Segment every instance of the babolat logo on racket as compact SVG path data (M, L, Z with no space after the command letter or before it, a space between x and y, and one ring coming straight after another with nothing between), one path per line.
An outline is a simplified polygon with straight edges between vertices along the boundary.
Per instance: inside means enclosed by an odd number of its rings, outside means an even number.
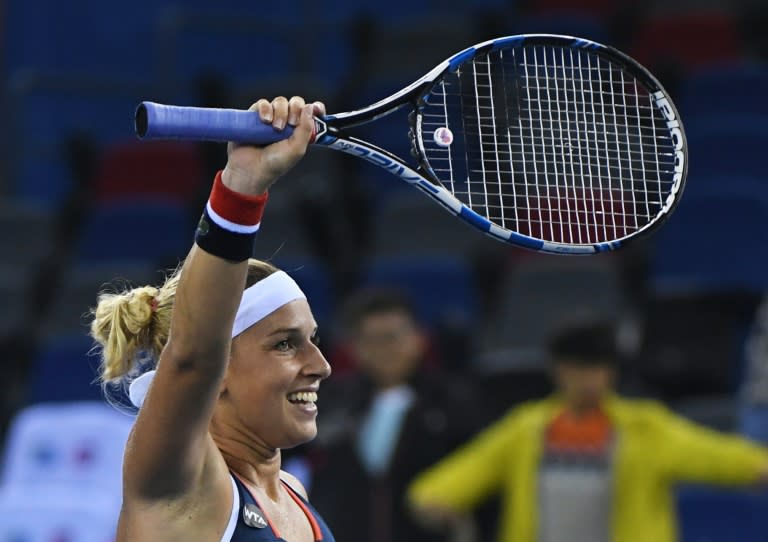
M679 186L682 180L685 163L685 154L683 150L684 142L679 120L676 117L675 112L664 92L658 91L653 94L656 105L663 114L667 120L667 126L670 130L670 134L675 150L675 156L673 182L673 195Z

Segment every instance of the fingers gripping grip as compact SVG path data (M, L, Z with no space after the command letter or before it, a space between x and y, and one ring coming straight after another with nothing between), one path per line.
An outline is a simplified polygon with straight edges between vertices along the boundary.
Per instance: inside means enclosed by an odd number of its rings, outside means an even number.
M172 106L159 104L152 102L142 102L137 108L135 116L135 129L139 139L174 139L185 140L230 141L260 145L267 145L290 137L294 130L293 126L287 126L282 130L277 130L261 120L257 112L229 109ZM325 128L322 121L316 120L312 142L319 127Z

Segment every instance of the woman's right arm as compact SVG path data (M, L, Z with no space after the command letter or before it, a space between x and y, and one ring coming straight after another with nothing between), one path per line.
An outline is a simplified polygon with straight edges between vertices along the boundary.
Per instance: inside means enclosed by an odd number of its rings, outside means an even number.
M228 361L233 323L244 288L248 261L230 261L212 254L195 245L185 261L175 296L169 338L160 358L150 392L141 408L125 454L124 478L125 496L143 499L174 498L186 494L199 483L216 450L208 429ZM222 176L223 185L246 200L265 193L271 184L302 157L310 141L313 128L313 105L304 106L304 99L294 97L289 101L282 97L271 102L262 99L250 108L259 112L262 120L282 129L289 122L297 127L289 139L261 148L249 146L230 146L229 158Z

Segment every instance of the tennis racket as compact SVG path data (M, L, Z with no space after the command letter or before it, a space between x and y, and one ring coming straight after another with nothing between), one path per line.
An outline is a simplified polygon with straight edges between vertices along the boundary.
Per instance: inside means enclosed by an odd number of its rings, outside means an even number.
M352 154L380 166L426 194L451 213L494 238L532 250L565 254L588 254L614 250L658 227L672 213L683 191L687 170L687 144L678 112L661 84L642 65L615 49L588 40L567 36L539 34L504 37L477 44L442 62L423 77L389 97L361 109L317 118L314 144ZM292 129L277 131L260 120L256 112L169 106L143 101L136 110L136 131L139 138L232 141L265 145L290 136ZM347 133L349 128L374 121L404 106L412 110L407 131L403 126L403 136L409 138L416 164Z

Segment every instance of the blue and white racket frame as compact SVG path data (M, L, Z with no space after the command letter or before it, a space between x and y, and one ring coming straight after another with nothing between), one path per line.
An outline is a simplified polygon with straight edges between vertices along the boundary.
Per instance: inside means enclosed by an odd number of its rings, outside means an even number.
M645 236L661 224L676 208L685 185L688 165L686 139L678 111L662 85L647 69L627 55L611 47L577 37L546 34L532 34L504 37L484 42L468 48L447 59L414 83L387 98L362 109L336 115L329 115L318 121L318 129L315 144L326 146L362 158L387 170L424 193L451 213L493 238L534 251L559 254L593 254L615 250L626 245L629 240L635 240ZM534 238L500 227L474 211L445 188L425 157L423 141L421 113L426 104L424 97L435 83L447 72L453 72L465 61L478 55L515 45L546 45L590 50L594 54L601 55L624 68L653 93L656 102L671 124L676 122L675 143L678 154L677 168L681 169L667 202L654 220L625 238L607 242L580 245L552 242ZM395 155L370 143L351 136L339 136L338 131L371 121L409 104L415 105L416 115L411 116L411 143L420 163L416 169ZM333 128L326 124L333 123Z
M611 47L578 37L549 34L527 34L497 38L470 47L445 60L419 79L396 93L364 108L316 119L314 144L334 149L366 160L388 171L419 190L454 215L492 238L530 250L551 254L584 255L613 251L648 234L664 222L677 206L684 187L688 167L687 142L678 111L663 86L649 71L629 56ZM654 219L639 229L619 239L603 242L572 244L542 240L501 227L473 210L445 188L426 157L422 134L422 111L427 106L430 90L441 81L442 76L454 72L464 63L478 56L501 49L525 46L549 46L586 50L619 66L647 88L654 98L654 103L665 116L676 151L674 183L665 203ZM411 145L419 165L414 166L386 150L366 141L343 133L346 129L370 122L405 106L413 106L415 114L409 115ZM136 112L136 130L139 137L149 139L185 139L234 140L231 129L216 130L226 124L226 120L211 123L210 117L200 121L200 131L189 131L182 125L165 132L163 124L173 125L172 109L192 110L197 108L176 108L144 101ZM287 134L275 134L275 138L260 137L260 142L265 144L285 138ZM264 125L263 130L273 131L270 126ZM166 112L171 120L166 122Z

